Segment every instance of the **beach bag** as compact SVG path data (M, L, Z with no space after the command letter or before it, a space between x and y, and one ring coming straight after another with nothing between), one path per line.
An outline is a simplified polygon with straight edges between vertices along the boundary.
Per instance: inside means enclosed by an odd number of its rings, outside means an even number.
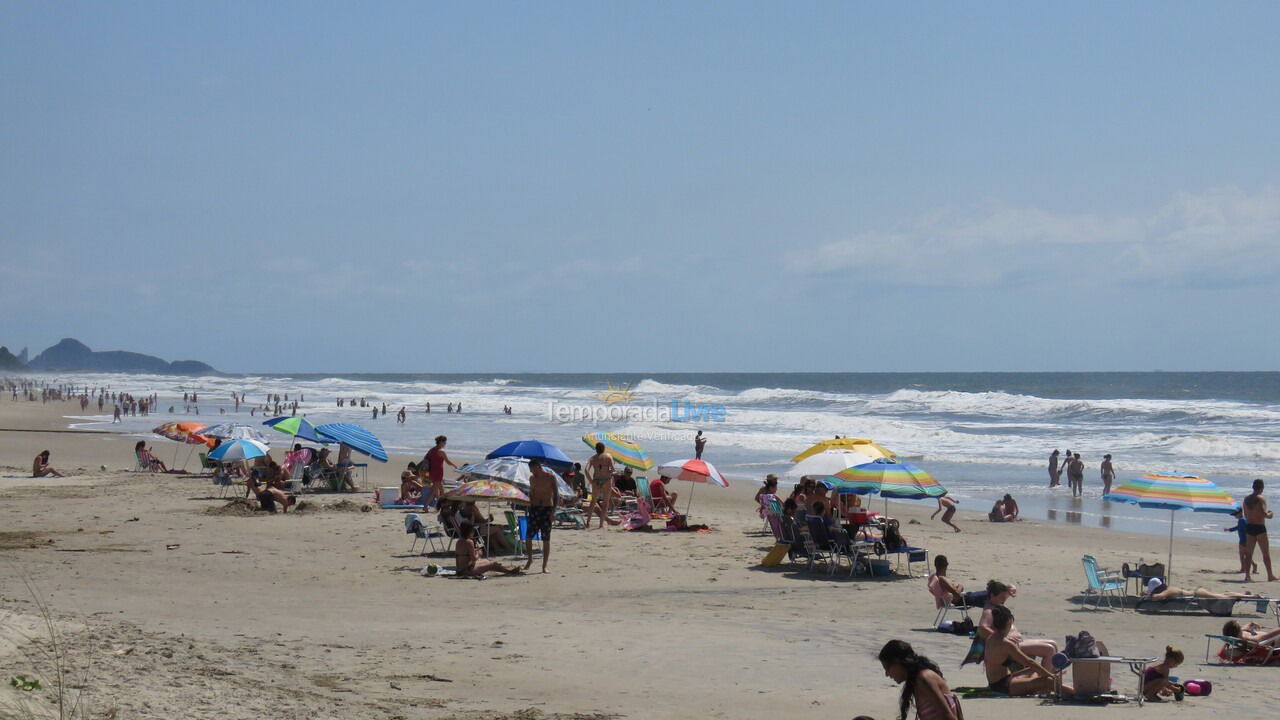
M1072 659L1079 658L1095 658L1100 657L1100 653L1096 645L1096 642L1092 635L1087 631L1082 630L1078 635L1068 635L1065 639L1065 646L1064 651L1067 657Z
M1183 683L1183 687L1186 694L1190 696L1207 696L1211 694L1213 686L1212 681L1199 679L1194 680L1188 680Z
M975 628L975 624L971 618L965 617L964 619L950 623L949 632L955 635L962 636L967 636L973 633Z
M667 527L670 530L684 530L687 526L687 516L678 514L668 520Z

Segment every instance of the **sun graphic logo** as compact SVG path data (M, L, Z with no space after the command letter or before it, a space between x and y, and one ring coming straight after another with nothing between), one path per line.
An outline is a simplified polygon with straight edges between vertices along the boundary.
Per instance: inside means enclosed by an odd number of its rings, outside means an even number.
M635 393L630 390L630 384L623 384L616 387L612 382L608 382L606 390L596 392L595 395L604 405L609 406L617 404L628 404L634 399Z

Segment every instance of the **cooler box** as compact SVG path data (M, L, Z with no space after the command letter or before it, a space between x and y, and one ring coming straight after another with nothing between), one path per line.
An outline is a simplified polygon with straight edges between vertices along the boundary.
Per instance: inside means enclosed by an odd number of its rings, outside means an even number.
M887 577L893 574L890 561L886 559L869 559L870 575L876 577Z
M378 505L383 507L394 504L399 497L400 493L400 487L397 486L393 487L379 487L376 491L375 500Z
M1077 695L1084 696L1094 696L1103 694L1111 691L1110 664L1105 662L1091 662L1086 659L1072 660L1072 684Z

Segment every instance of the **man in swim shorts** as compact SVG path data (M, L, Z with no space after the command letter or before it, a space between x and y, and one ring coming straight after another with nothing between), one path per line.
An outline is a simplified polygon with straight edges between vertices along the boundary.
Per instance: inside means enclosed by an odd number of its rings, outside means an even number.
M542 540L542 573L546 573L551 547L550 537L558 500L556 477L544 469L538 460L530 460L529 465L531 475L529 480L530 488L530 501L527 549L528 557L525 569L529 568L533 562L532 540L535 534L540 535Z
M1253 484L1253 492L1243 501L1243 510L1246 523L1245 530L1247 546L1245 551L1251 567L1255 547L1261 546L1263 562L1267 572L1267 581L1273 581L1277 579L1273 572L1269 549L1269 542L1265 522L1273 517L1273 512L1269 510L1262 494L1264 483L1262 479L1256 479ZM1251 568L1246 568L1245 581L1251 581Z

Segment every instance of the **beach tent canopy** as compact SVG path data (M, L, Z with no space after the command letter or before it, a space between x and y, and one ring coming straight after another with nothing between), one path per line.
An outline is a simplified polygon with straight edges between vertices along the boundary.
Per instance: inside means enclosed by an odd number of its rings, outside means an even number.
M348 446L354 450L381 462L388 462L388 456L377 436L362 426L348 423L331 423L322 425L316 428L317 435L322 438L324 442L333 442Z
M622 435L614 433L597 432L584 435L582 439L585 444L594 449L597 443L603 443L606 451L614 460L624 465L640 471L645 471L653 469L654 463L639 444Z
M538 460L558 469L566 469L572 467L572 460L559 448L549 443L534 439L510 442L494 450L485 457L489 459L501 457L520 457L532 460Z
M816 454L832 450L842 450L856 452L873 459L896 459L896 454L890 450L869 439L842 437L819 442L792 458L791 462L796 463Z

